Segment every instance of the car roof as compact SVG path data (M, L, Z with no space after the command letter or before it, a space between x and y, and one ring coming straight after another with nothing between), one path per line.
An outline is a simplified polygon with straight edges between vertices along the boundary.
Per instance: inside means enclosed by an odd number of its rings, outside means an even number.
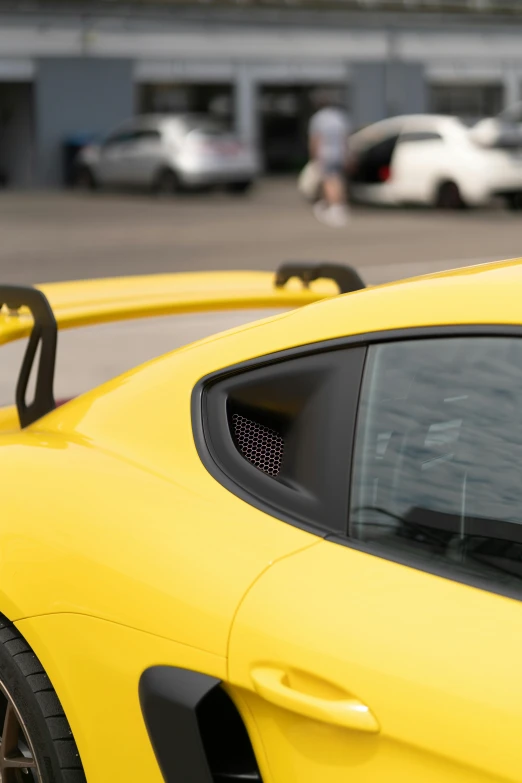
M379 139L385 136L389 133L397 133L406 126L412 130L436 130L441 132L454 130L467 131L466 127L460 118L449 115L433 114L413 114L411 115L399 115L385 119L367 126L354 133L351 138L352 142L365 144L368 140Z
M364 334L425 327L477 325L522 325L522 258L506 261L470 266L450 271L437 273L372 287L352 293L330 298L278 316L234 330L223 341L218 334L209 340L220 340L219 351L215 345L217 369L230 363L309 344Z
M268 358L279 352L345 337L390 332L406 337L410 328L473 325L522 325L522 259L472 266L450 272L438 273L405 281L378 286L332 298L212 336L147 363L81 396L67 405L48 414L46 427L77 433L95 443L103 443L115 451L124 449L127 456L143 461L143 444L148 443L147 461L156 471L158 466L172 465L172 441L162 432L157 434L157 423L161 418L167 427L172 425L171 410L179 406L186 411L182 433L176 430L176 438L185 437L192 442L191 405L195 401L194 392L202 378L247 361ZM178 428L180 419L174 419Z
M487 324L522 324L522 308L520 301L522 290L522 258L472 266L445 272L441 272L387 284L323 301L293 312L284 324L289 337L301 335L302 341L325 340L347 335L433 326Z
M211 372L235 363L305 345L357 335L425 327L476 325L522 325L522 258L471 266L366 288L352 293L330 297L314 303L210 336L183 349L190 351L209 344L213 346L205 361L205 372ZM155 361L170 361L171 353Z
M238 327L221 334L213 335L182 350L190 350L212 343L211 353L205 353L204 373L260 356L309 344L369 333L424 327L475 325L522 325L522 258L465 267L367 288L359 291L325 299L310 305ZM170 354L157 361L169 360Z
M368 126L362 130L377 126L385 127L387 125L403 124L413 122L420 122L428 124L450 123L455 124L462 124L461 119L455 116L447 114L436 114L422 113L420 114L397 115L379 121Z
M151 113L139 115L126 121L124 127L141 128L160 128L175 122L189 122L193 124L199 122L207 122L211 121L218 122L220 120L209 114L194 112L173 112L171 113Z

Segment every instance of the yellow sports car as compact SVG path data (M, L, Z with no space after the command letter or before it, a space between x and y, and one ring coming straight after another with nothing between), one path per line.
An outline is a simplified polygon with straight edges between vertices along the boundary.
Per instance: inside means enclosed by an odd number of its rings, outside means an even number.
M55 783L244 783L479 783L522 780L522 260L474 267L369 289L350 268L290 264L275 276L261 272L187 274L44 285L38 288L0 286L0 344L30 335L17 386L16 406L0 411L1 522L0 527L0 782ZM280 308L284 313L201 341L154 360L72 400L54 402L53 375L58 329L135 317L236 308Z

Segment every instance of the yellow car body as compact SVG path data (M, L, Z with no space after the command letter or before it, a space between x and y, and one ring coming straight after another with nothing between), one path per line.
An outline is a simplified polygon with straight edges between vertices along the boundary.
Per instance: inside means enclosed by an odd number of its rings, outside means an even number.
M154 736L149 734L140 701L140 678L155 666L198 673L221 683L241 716L254 751L259 777L224 775L210 768L208 782L246 779L274 783L429 783L516 781L522 780L522 677L522 605L516 595L375 555L329 531L302 523L234 488L202 454L205 440L197 423L205 379L225 378L271 360L337 350L337 346L404 338L429 339L434 335L515 334L521 323L522 261L468 268L337 296L329 282L275 289L268 273L213 273L42 285L61 329L133 317L219 309L274 307L298 309L195 343L151 362L62 405L22 430L13 407L1 411L0 472L3 488L0 533L0 612L18 629L42 663L63 706L89 783L138 780L174 783ZM33 322L28 313L12 314L0 314L0 344L29 335ZM184 755L167 717L164 725L174 753ZM314 455L318 472L325 454Z

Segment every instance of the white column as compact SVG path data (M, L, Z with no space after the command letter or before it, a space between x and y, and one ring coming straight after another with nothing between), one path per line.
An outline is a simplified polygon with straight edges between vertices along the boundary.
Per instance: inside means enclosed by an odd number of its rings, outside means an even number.
M521 74L513 67L505 69L503 78L504 86L504 109L521 101Z
M236 69L234 102L235 112L235 125L236 131L242 140L246 143L251 143L257 146L259 142L259 120L256 103L257 85L254 77L249 67L245 65L241 65Z

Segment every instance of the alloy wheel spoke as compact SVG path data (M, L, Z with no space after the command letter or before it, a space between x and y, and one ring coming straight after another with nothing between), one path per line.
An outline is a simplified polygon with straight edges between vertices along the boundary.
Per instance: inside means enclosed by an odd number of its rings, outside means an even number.
M25 770L37 769L36 761L26 737L23 725L10 698L5 694L7 698L7 703L0 741L0 783L17 783L20 773L27 774ZM24 756L20 748L20 739L23 739L23 745L27 747L28 755Z
M9 756L14 754L17 750L19 738L20 730L18 719L12 703L8 699L0 744L0 764L3 766L5 759Z
M18 756L16 757L8 758L4 759L4 768L10 768L19 769L34 768L36 767L36 763L34 759L29 757L29 758L22 756Z

